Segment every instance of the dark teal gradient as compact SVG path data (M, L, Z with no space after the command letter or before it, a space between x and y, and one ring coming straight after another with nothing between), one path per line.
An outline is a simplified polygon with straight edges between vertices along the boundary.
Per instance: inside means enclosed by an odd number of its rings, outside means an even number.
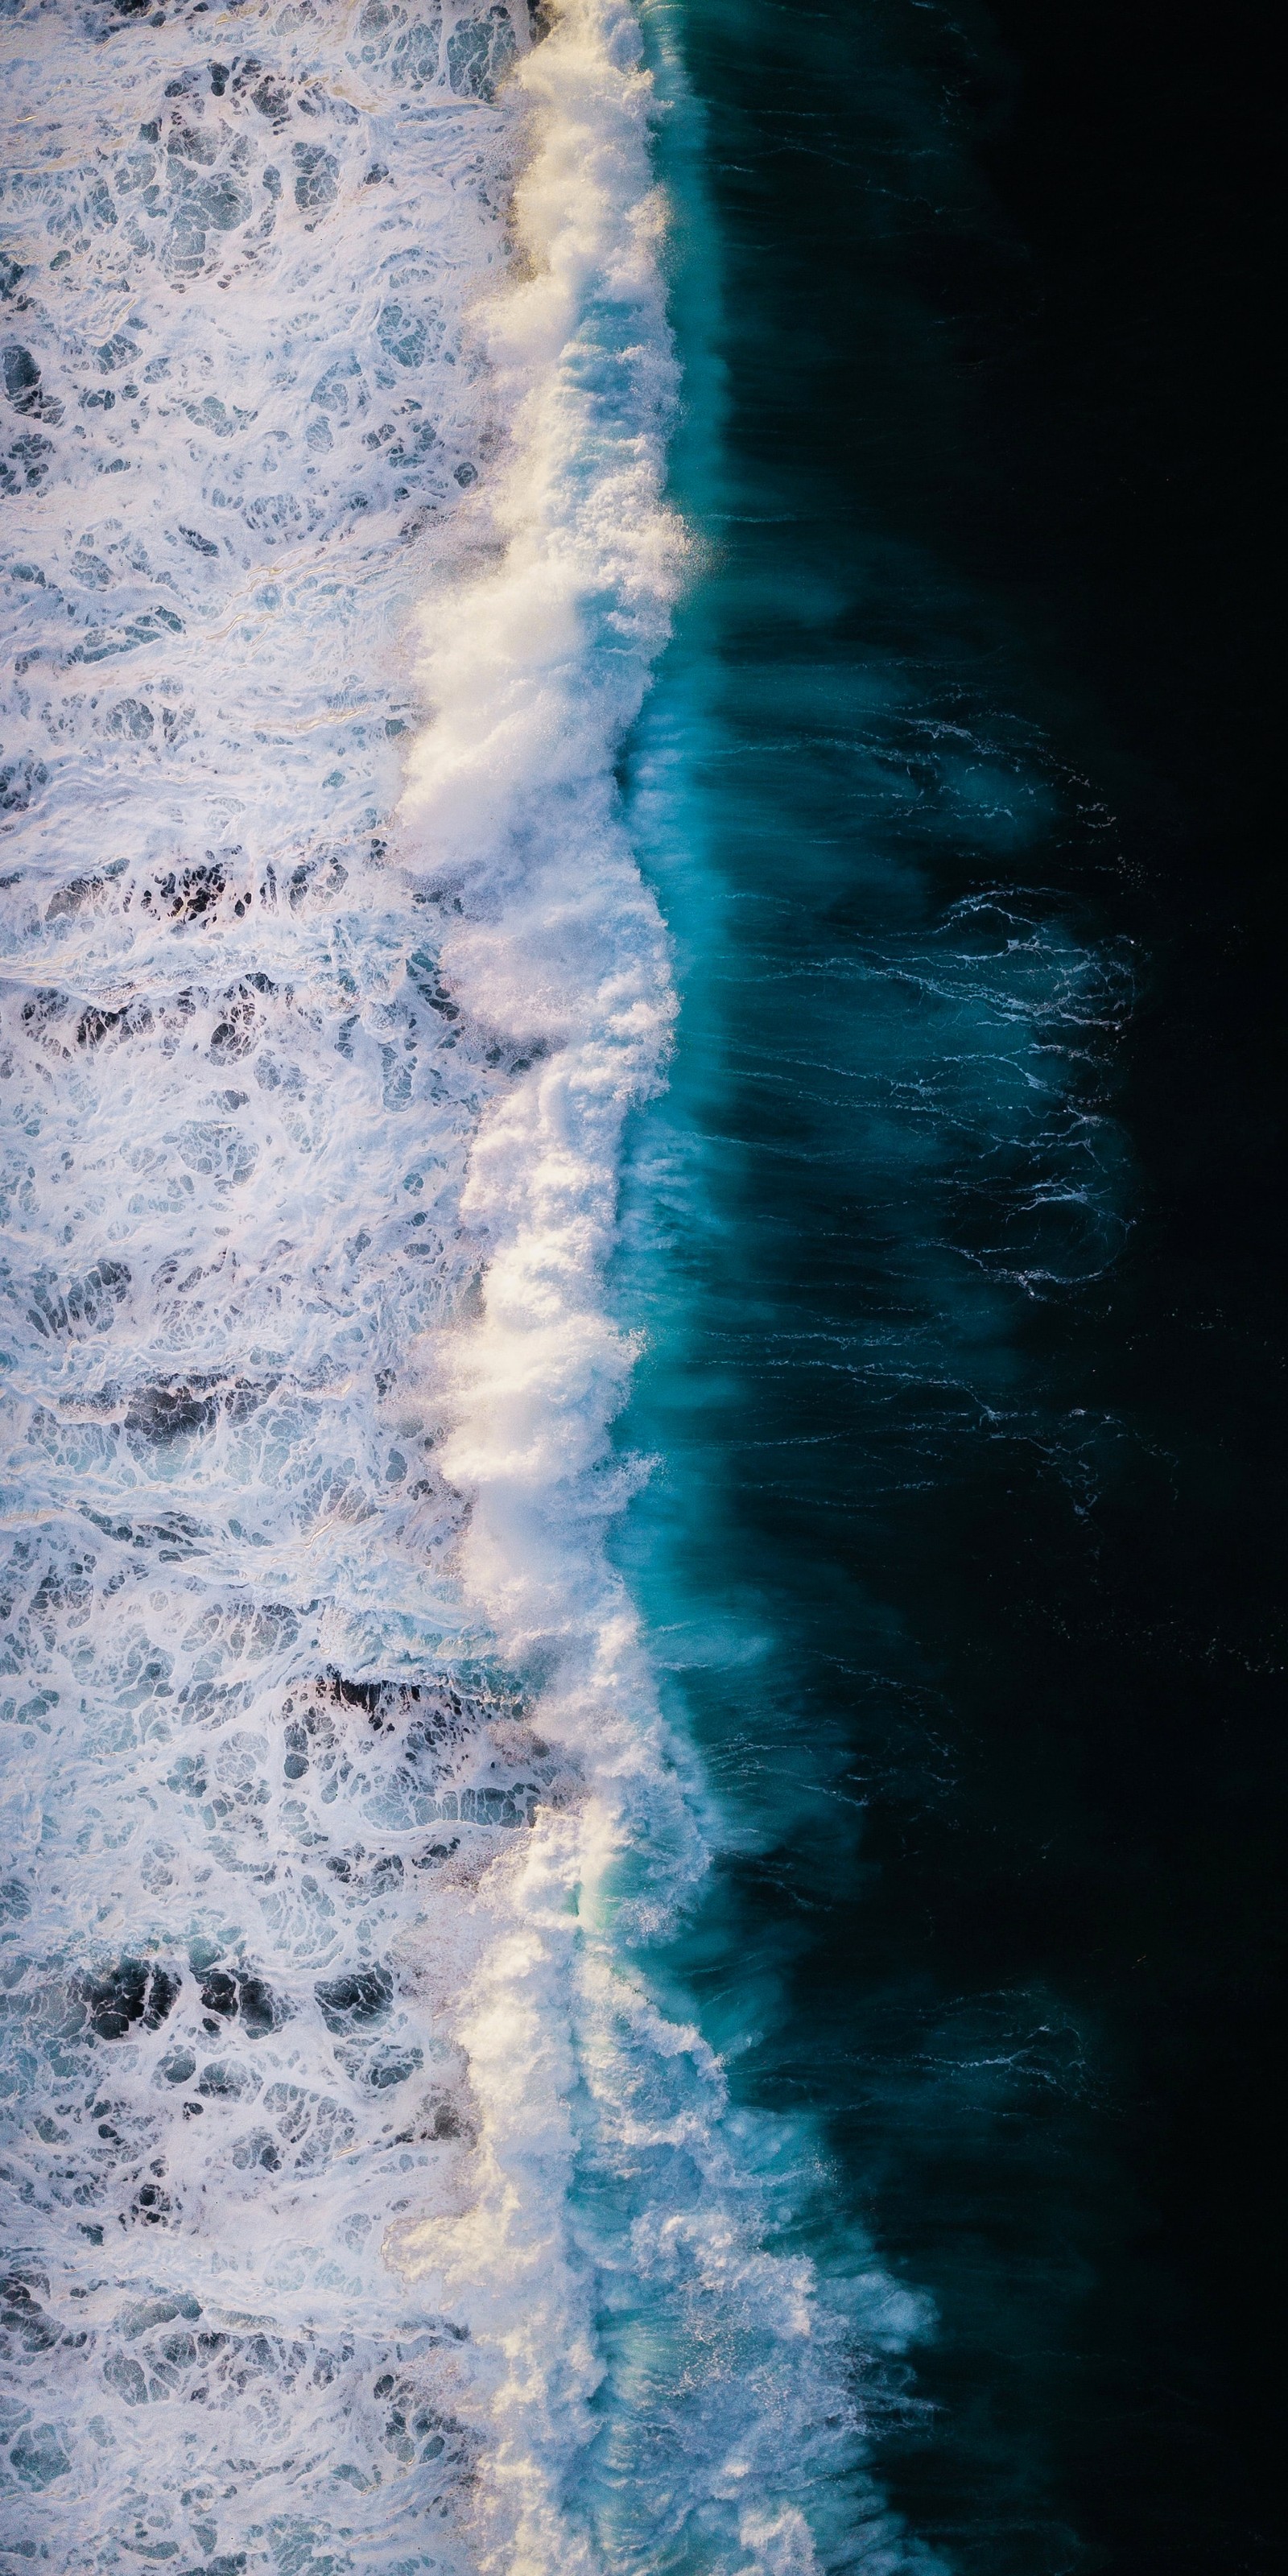
M835 2162L798 2235L840 2279L864 2243L934 2311L912 2372L857 2362L885 2484L911 2530L965 2576L1159 2575L1263 2564L1247 2436L1183 2213L1211 2165L1168 2142L1208 2084L1228 2081L1231 2040L1210 1987L1245 2011L1235 1905L1267 1901L1266 1799L1282 1794L1266 1700L1265 1451L1240 1348L1198 1352L1180 1309L1198 1262L1219 1309L1222 1250L1189 1233L1160 1137L1160 1099L1187 1080L1188 904L1212 903L1201 764L1114 646L1088 652L1083 554L1033 533L1076 502L1104 547L1095 498L1063 483L1076 430L1041 435L1054 384L1045 300L1069 282L1040 226L1041 184L1009 212L1003 182L1027 145L1031 65L1056 12L1008 29L912 5L696 0L648 16L655 51L677 44L689 77L661 137L677 220L675 304L690 388L675 485L699 547L692 592L628 765L634 829L675 935L683 1009L670 1095L639 1123L625 1196L620 1312L648 1341L623 1442L660 1461L621 1547L655 1640L676 1725L700 1748L724 1844L709 1896L667 1971L696 1993L746 2102L793 2115ZM1174 651L1175 608L1124 503L1121 551L1099 594ZM1167 403L1167 348L1117 387L1124 409ZM1082 389L1088 412L1116 395L1095 373L1093 312Z

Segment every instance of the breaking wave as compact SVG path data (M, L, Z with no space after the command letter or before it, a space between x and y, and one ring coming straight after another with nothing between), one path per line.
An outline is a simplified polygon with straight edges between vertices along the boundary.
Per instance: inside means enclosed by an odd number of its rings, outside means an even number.
M644 1634L605 1543L632 1483L609 1443L634 1356L607 1305L624 1121L663 1079L675 1008L665 927L632 852L613 766L666 638L686 548L663 488L678 376L662 281L653 81L627 0L556 0L537 31L514 5L66 6L0 9L0 49L17 144L3 192L5 591L15 659L4 705L5 1465L4 2334L0 2563L190 2571L720 2571L747 2576L916 2561L870 2491L814 2509L862 2455L850 2341L897 2350L915 2312L874 2269L841 2300L777 2242L802 2189L803 2145L736 2110L699 2030L662 2010L636 1960L666 1934L705 1868L701 1795L662 1724Z

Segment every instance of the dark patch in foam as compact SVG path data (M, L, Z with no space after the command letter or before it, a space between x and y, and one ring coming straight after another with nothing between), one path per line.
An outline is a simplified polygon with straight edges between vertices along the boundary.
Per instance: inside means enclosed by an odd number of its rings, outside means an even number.
M327 2027L335 2036L344 2036L385 2017L393 1997L393 1981L389 1970L376 1967L356 1971L316 1984L313 1992Z
M15 2345L28 2355L47 2351L59 2341L60 2329L40 2305L34 2293L32 2282L48 2295L48 2277L34 2273L29 2279L15 2269L0 2280L0 2339L9 2355Z
M132 1275L128 1264L103 1256L84 1274L61 1292L52 1281L36 1283L29 1312L38 1330L45 1336L102 1333L110 1330L129 1291Z
M181 1979L153 1963L126 1957L103 1977L85 1976L77 1988L88 2008L90 2026L98 2038L109 2040L122 2038L137 2026L150 2033L159 2029L172 2011L180 1991Z
M214 1969L203 1979L200 1990L202 2009L224 2021L236 2021L241 2031L250 2039L259 2038L280 2027L287 2016L288 2008L262 1977L251 1971ZM216 2022L206 2022L207 2030L217 2027Z
M136 1388L126 1403L123 1420L126 1435L137 1441L157 1445L202 1435L214 1429L221 1418L236 1426L246 1421L264 1404L276 1381L255 1383L232 1379L212 1379L197 1375Z

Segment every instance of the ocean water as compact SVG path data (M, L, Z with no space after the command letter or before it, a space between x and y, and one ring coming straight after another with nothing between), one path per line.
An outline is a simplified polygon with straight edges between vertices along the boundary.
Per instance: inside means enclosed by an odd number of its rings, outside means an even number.
M6 714L9 1458L6 2058L8 2237L5 2547L70 2567L807 2569L816 2559L801 2499L860 2458L841 2317L784 2235L796 2148L730 2111L722 2068L696 2025L659 2004L632 1963L702 1877L702 1788L663 1723L647 1641L604 1537L637 1478L607 1446L634 1350L606 1301L625 1117L660 1084L675 1007L667 933L626 831L614 763L664 641L690 538L662 493L678 370L662 282L652 80L625 0L575 0L533 42L522 11L413 13L368 6L8 13L11 696ZM880 2347L903 2342L914 2305L871 2265L857 2297ZM912 2563L874 2498L863 2498L870 2564Z
M1277 1564L1281 1224L1266 1193L1279 1105L1279 786L1260 551L1269 509L1256 12L1215 56L1196 20L1159 11L820 5L807 11L696 0L679 17L708 254L680 272L675 297L692 392L674 471L708 551L630 752L635 825L676 941L681 1013L670 1091L632 1130L618 1293L646 1346L621 1439L660 1460L618 1543L662 1665L664 1706L694 1735L718 1812L715 1861L681 1955L740 2102L812 2128L825 2181L797 2240L838 2283L854 2268L854 2218L918 2309L907 2353L864 2390L875 2478L924 2546L971 2576L1270 2568L1283 2550L1275 2332L1281 2244L1269 2027L1281 2007L1282 1589Z
M1138 2069L1113 2000L1134 1904L1105 1905L1083 1712L1118 1651L1102 1580L1141 1474L1177 1479L1180 1434L1124 1380L1118 1324L1151 1191L1127 1076L1158 965L1118 814L1131 770L1050 645L1043 607L980 564L1007 551L977 373L1000 375L1030 288L984 166L1016 79L992 22L859 0L442 0L5 0L2 811L5 1490L0 2565L369 2576L929 2576L1198 2567L1216 2525L1105 2503L1108 2417L1204 2408L1204 2368L1156 2396L1176 2275L1136 2264L1125 2119ZM1098 2285L1121 2277L1162 2324L1095 2310ZM1143 1743L1107 1829L1111 1841L1150 1767ZM1106 1689L1100 1761L1130 1693Z
M857 2366L883 2487L942 2564L998 2575L1096 2564L1051 2459L1064 2360L1104 2210L1058 2206L1070 2168L1096 2169L1095 2113L1111 2090L1085 2011L1033 1944L989 1943L970 1915L997 1902L953 1844L1025 1833L1014 1739L987 1780L957 1626L973 1585L1011 1576L994 1558L998 1490L1021 1486L1038 1548L1089 1533L1125 1434L1059 1338L1110 1298L1135 1215L1136 1181L1116 1093L1142 967L1139 946L1084 889L1108 815L1072 762L1025 667L1025 633L897 504L937 462L953 392L900 263L931 184L961 231L979 214L962 146L897 16L688 10L685 53L700 106L696 191L719 215L720 273L680 281L687 345L710 352L675 468L710 555L631 746L631 814L680 954L681 1034L668 1094L633 1131L616 1287L646 1350L622 1437L661 1461L618 1545L664 1668L663 1703L695 1737L717 1812L715 1869L680 1955L744 2098L811 2133L821 2171L799 2238L843 2303L863 2222L912 2306L908 2347L892 2367ZM843 250L836 231L846 193L859 235Z

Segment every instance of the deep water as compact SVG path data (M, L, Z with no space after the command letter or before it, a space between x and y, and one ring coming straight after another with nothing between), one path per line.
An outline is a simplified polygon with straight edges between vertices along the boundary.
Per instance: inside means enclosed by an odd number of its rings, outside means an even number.
M702 553L678 637L631 750L633 821L676 941L682 1009L670 1094L640 1121L628 1181L620 1307L648 1343L622 1442L659 1460L621 1549L721 1813L724 1855L670 1971L699 1991L744 2103L791 2113L818 2144L824 2178L795 2235L839 2281L876 2259L925 2304L911 2355L863 2384L889 2500L961 2576L1204 2576L1277 2564L1273 2023L1281 1981L1282 1687L1273 1536L1282 1438L1282 1330L1274 1295L1277 946L1267 598L1258 565L1269 478L1258 276L1265 187L1254 11L1219 35L1151 6L950 11L889 0L690 0L650 19L656 48L678 39L690 87L661 144L681 215L673 258L689 402L675 479Z

